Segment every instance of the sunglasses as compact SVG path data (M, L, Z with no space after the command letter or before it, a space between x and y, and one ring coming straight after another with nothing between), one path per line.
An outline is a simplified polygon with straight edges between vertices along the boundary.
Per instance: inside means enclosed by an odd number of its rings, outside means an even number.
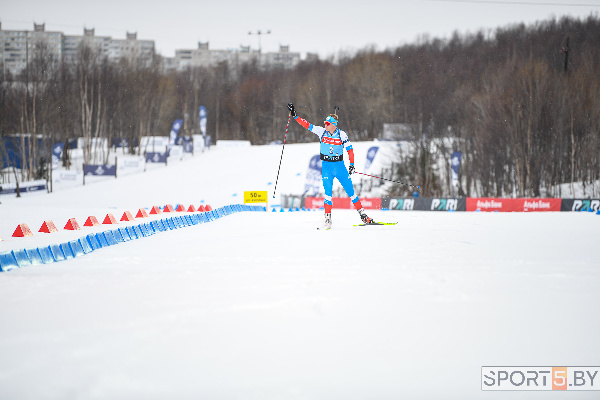
M336 119L331 116L328 116L325 121L324 120L326 126L328 126L330 124L337 126L337 122Z

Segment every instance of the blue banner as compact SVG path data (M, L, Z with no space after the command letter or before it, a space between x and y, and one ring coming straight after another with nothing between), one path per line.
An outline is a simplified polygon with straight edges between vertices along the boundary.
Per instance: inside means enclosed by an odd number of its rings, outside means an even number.
M116 176L116 166L114 165L110 166L106 165L84 165L84 175L107 176Z
M20 193L30 192L35 191L47 190L46 182L33 181L35 182L20 182ZM5 194L13 194L17 192L16 185L12 184L10 186L4 185L5 186L0 185L0 194L4 195Z
M367 156L364 171L367 172L372 163L378 151L379 147L378 146L374 146L368 149Z
M54 145L52 151L52 169L54 169L58 168L60 161L62 157L62 153L64 148L64 142L59 142Z
M202 135L206 135L207 116L206 107L201 105L199 108L199 114L200 130L202 134Z
M182 119L178 119L174 121L170 134L170 137L169 146L173 146L177 137L182 124L183 124L183 120Z
M159 163L167 163L167 155L166 153L152 152L146 152L146 162Z
M113 147L121 148L125 147L129 147L129 140L126 139L128 138L112 138L112 143Z
M183 137L181 143L181 144L183 147L183 152L185 153L189 153L193 154L193 142L191 137Z
M306 179L304 194L310 196L314 196L318 194L322 186L322 162L320 159L320 155L314 155L310 160L308 169Z
M456 151L452 154L451 158L452 174L452 183L454 186L458 185L459 177L458 179L458 175L462 154L462 153L458 151Z

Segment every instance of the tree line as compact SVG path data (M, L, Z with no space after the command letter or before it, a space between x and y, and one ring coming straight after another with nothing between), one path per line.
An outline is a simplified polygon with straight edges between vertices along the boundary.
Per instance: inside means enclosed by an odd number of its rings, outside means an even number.
M144 151L137 144L142 136L168 135L174 119L185 120L180 135L199 134L198 106L205 105L208 113L208 132L214 140L241 139L264 145L283 137L288 116L286 104L294 101L300 115L317 124L337 105L341 107L340 124L354 142L380 137L384 123L402 123L413 128L406 134L413 150L394 164L393 176L420 185L423 196L450 196L449 159L452 151L462 151L460 195L470 196L560 196L554 185L574 181L592 182L600 178L600 19L594 14L586 19L567 18L551 19L529 25L521 24L463 35L456 33L448 39L420 37L416 42L383 51L367 48L353 54L342 53L325 60L304 61L292 70L260 68L257 64L234 65L222 63L215 67L165 72L160 55L150 64L129 58L113 64L85 45L80 46L78 60L72 64L53 59L43 42L39 43L28 66L18 75L3 74L0 104L0 135L28 133L46 138L45 149L35 149L37 141L29 141L29 164L23 170L23 180L33 177L40 154L46 154L52 143L83 137L85 162L103 162L92 149L93 138L127 139L131 153ZM287 143L309 142L315 137L291 123ZM405 185L396 187L389 194L408 195ZM436 163L438 159L446 160L443 174ZM0 147L0 158L8 155Z

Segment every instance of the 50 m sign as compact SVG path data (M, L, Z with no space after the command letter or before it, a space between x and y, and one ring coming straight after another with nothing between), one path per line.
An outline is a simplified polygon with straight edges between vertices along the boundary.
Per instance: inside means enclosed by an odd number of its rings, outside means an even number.
M245 191L244 194L244 202L245 204L252 203L266 203L268 202L267 197L267 191Z

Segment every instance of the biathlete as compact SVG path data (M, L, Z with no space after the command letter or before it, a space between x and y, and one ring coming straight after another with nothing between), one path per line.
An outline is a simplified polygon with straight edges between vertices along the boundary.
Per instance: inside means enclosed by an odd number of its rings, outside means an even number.
M339 118L336 114L329 114L324 122L325 127L317 126L313 125L303 118L299 118L295 110L293 103L289 103L288 107L290 114L301 126L317 135L320 140L320 158L322 161L322 180L325 193L324 203L325 213L325 229L330 229L332 224L331 212L332 210L332 197L333 181L336 177L341 184L357 210L363 223L368 224L373 223L373 219L367 216L361 204L359 197L355 194L352 181L350 175L354 173L354 153L350 142L346 133L337 127ZM343 159L343 151L345 147L349 158L349 166L347 171Z

